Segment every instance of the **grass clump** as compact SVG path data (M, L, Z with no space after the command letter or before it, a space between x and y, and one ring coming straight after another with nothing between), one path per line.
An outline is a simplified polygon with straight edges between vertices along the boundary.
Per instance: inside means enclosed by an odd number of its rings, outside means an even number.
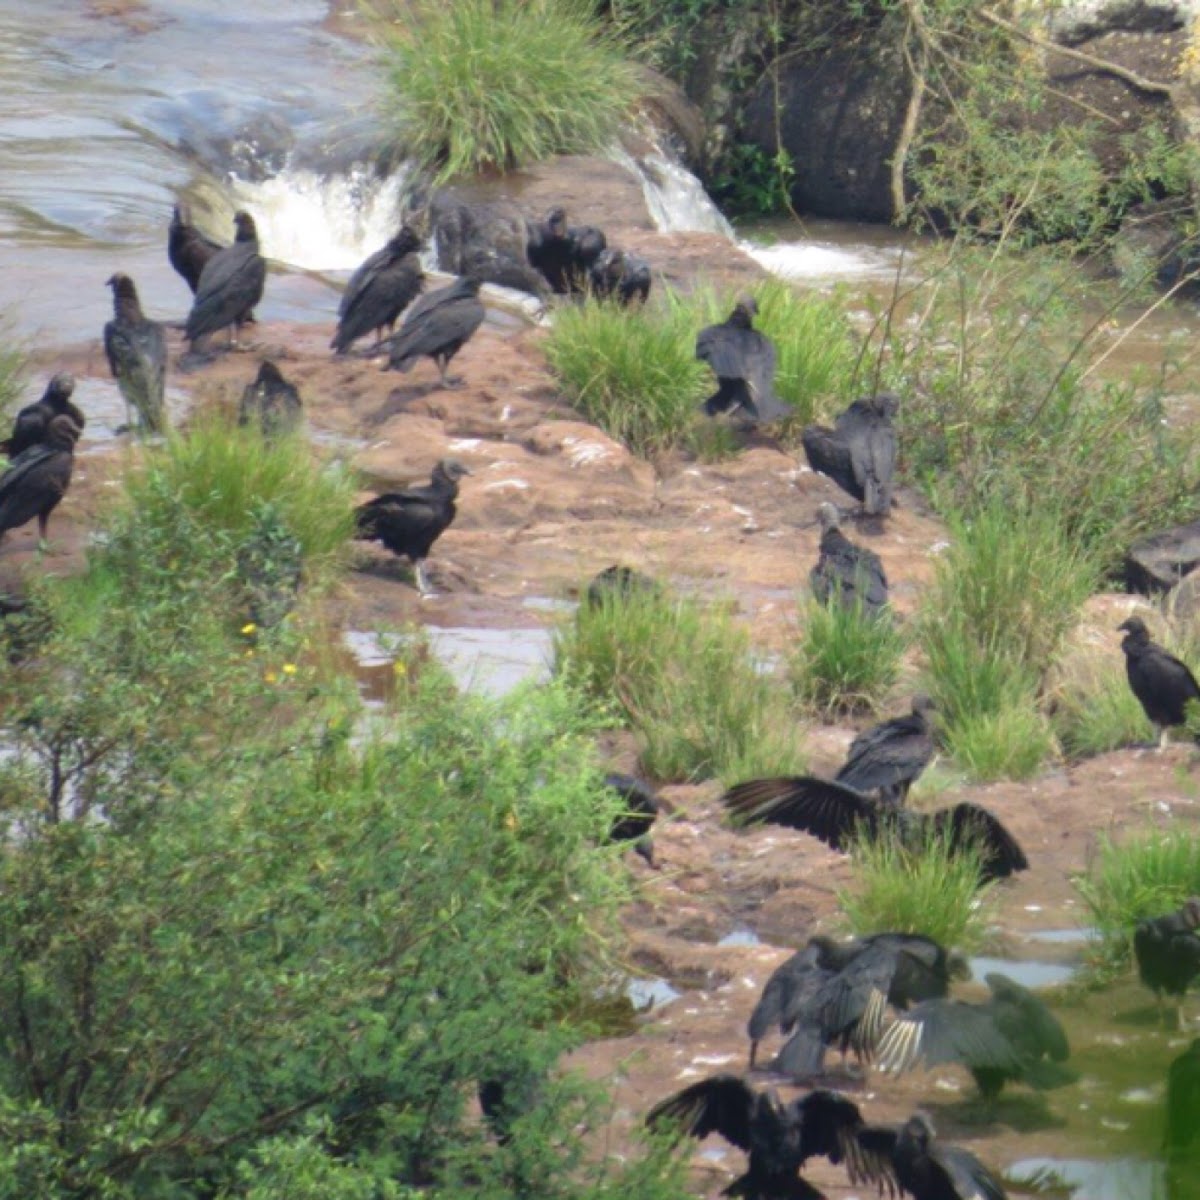
M545 344L546 359L571 403L585 416L639 455L648 456L682 445L705 457L715 457L732 449L731 441L712 436L713 423L698 412L701 402L717 388L710 368L695 358L695 338L702 328L727 318L735 299L703 289L684 297L671 292L663 303L637 311L594 301L559 311ZM793 410L796 422L805 423L851 386L858 350L840 306L824 297L802 295L780 280L770 280L753 289L760 311L755 326L774 342L777 351L776 394Z
M613 140L631 106L646 90L646 78L611 32L604 30L588 0L457 0L449 4L428 0L376 0L363 6L376 17L375 28L382 46L387 109L407 153L437 172L438 181L486 169L506 170L562 153L586 153Z
M861 604L821 603L810 596L801 609L801 635L788 664L789 678L798 701L807 708L825 714L875 708L895 684L908 640L889 614L875 615L865 613Z
M980 888L981 855L971 846L952 848L949 839L932 831L920 847L903 847L897 838L857 839L851 852L854 874L853 884L838 892L837 900L851 932L863 936L883 931L923 934L946 946L968 951L982 945L989 915L987 901L990 884Z
M556 671L611 707L639 739L642 768L655 779L683 781L716 777L728 782L759 776L800 773L805 766L784 690L756 667L747 633L725 609L704 606L691 598L639 594L605 596L600 604L584 604L555 638Z
M1104 836L1086 874L1072 881L1087 905L1101 940L1101 953L1106 963L1115 967L1130 961L1134 928L1141 919L1163 915L1178 908L1189 896L1200 894L1200 839L1193 831L1152 831L1118 842Z
M634 310L589 299L580 306L560 308L544 345L547 361L573 407L639 456L651 456L687 442L690 428L701 420L697 412L712 373L694 357L696 333L705 323L694 305L684 301Z
M1052 732L1039 711L1038 696L1045 676L1097 578L1095 559L1070 541L1055 509L1009 503L998 495L967 517L960 514L950 520L952 543L940 562L918 619L918 636L926 657L927 688L941 712L945 739L960 765L978 779L1030 777L1053 748Z
M1052 724L1065 753L1072 758L1083 758L1154 740L1154 732L1140 703L1129 686L1122 656L1090 654L1071 657L1056 674L1051 703Z

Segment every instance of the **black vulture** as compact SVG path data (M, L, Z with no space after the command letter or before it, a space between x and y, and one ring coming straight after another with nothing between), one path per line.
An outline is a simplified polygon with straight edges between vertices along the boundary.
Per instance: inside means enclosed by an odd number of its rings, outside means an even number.
M450 285L423 296L409 311L400 330L389 341L389 368L407 373L420 357L427 356L433 358L439 370L442 386L451 387L462 381L446 376L447 365L483 322L485 315L484 304L479 300L480 280L463 276Z
M185 337L194 346L200 340L226 327L230 328L230 346L241 327L250 319L254 308L262 298L266 276L266 263L260 253L256 226L251 214L239 210L234 219L237 232L234 243L213 256L204 266L185 328Z
M351 276L339 305L337 330L330 345L337 354L345 354L356 340L374 330L376 335L375 349L380 347L384 327L391 334L399 316L421 291L425 279L419 258L420 238L406 224L384 247L366 259Z
M695 357L710 366L718 380L718 390L704 402L704 412L711 417L740 407L754 421L771 421L788 415L789 408L775 396L773 389L776 361L775 347L767 337L753 328L753 319L758 311L757 301L751 296L743 296L736 304L731 314L724 322L704 328L697 336Z
M596 259L589 272L588 280L592 295L602 299L614 298L621 304L627 306L636 300L643 303L648 299L652 282L651 269L648 261L640 256L614 248L606 248Z
M936 747L928 717L935 709L933 701L923 693L913 696L911 714L883 722L863 732L851 744L845 762L835 777L835 781L862 793L878 792L882 800L903 804L913 782L918 778L935 755Z
M189 206L181 201L175 205L168 235L168 257L171 265L185 281L193 294L197 291L201 274L208 261L223 249L222 245L206 236L192 223Z
M413 563L418 587L423 595L429 592L422 565L434 543L453 521L456 514L455 500L458 493L458 480L471 473L460 461L447 457L434 466L430 483L397 492L383 494L360 506L356 511L357 537L366 540L377 540L395 555L408 557Z
M962 959L945 951L936 941L917 934L883 933L841 944L824 938L812 938L805 950L781 967L782 985L773 1002L768 994L773 987L770 979L749 1024L753 1058L756 1041L775 1020L790 1037L772 1067L798 1078L811 1078L822 1071L826 1046L837 1045L843 1053L852 1048L861 1060L869 1060L882 1031L884 1010L887 1005L903 1010L911 1004L947 995L952 975L969 973Z
M827 475L845 491L863 504L863 511L869 515L885 515L890 511L896 455L896 436L893 420L899 406L899 399L891 393L881 393L875 396L856 400L837 419L833 429L818 425L806 426L801 435L806 456L813 470Z
M984 808L966 801L930 814L913 812L886 801L878 800L841 783L810 776L759 779L737 785L726 792L722 801L742 823L767 822L801 830L819 838L835 850L846 852L858 836L874 841L885 836L898 837L902 844L917 853L934 838L944 838L952 853L968 843L977 846L981 856L980 884L1008 876L1029 866L1025 854L997 817Z
M160 433L166 429L165 388L167 349L164 326L144 316L133 279L122 273L116 273L106 282L113 290L114 317L104 327L104 347L109 366L127 406L137 413L139 432Z
M1060 1023L1036 994L1000 973L990 973L984 978L992 994L987 1002L977 1004L937 998L918 1005L891 1025L878 1044L877 1063L882 1069L900 1072L920 1063L929 1068L945 1062L960 1062L970 1071L985 1100L992 1101L1008 1080L1020 1081L1042 1091L1076 1081L1077 1074L1059 1065L1069 1058L1069 1043Z
M1192 896L1180 909L1166 915L1140 921L1134 931L1133 944L1139 975L1143 984L1154 991L1161 1007L1163 993L1177 998L1177 1025L1183 1026L1181 1002L1186 991L1200 975L1200 897Z
M866 1182L878 1184L882 1175L885 1185L891 1181L917 1200L1006 1200L1006 1193L999 1178L969 1151L937 1142L932 1124L923 1114L915 1114L901 1128L863 1125L855 1134L856 1146L846 1148L851 1178L855 1184Z
M600 608L607 602L624 602L636 597L649 598L662 596L661 586L652 578L632 568L614 564L600 571L590 582L586 590L586 600L588 608Z
M526 247L527 262L543 276L555 294L566 295L583 291L590 277L590 270L606 247L606 238L601 230L590 226L572 227L568 225L566 210L560 206L550 209L543 221L532 225Z
M822 604L837 603L846 607L858 607L865 616L877 616L887 611L888 585L882 562L877 554L852 542L841 532L838 512L834 504L822 503L817 510L822 530L818 561L810 573L810 586L815 597Z
M1187 1050L1173 1060L1169 1067L1166 1093L1167 1123L1165 1142L1169 1156L1200 1153L1200 1038L1196 1038Z
M82 430L85 424L84 414L69 400L75 388L75 379L70 373L60 372L51 378L42 396L38 401L19 410L9 439L0 444L0 450L14 458L30 447L42 443L50 422L55 416L66 415Z
M652 838L648 834L660 810L660 802L654 790L642 780L634 776L613 772L604 777L604 786L620 795L625 803L625 809L616 820L609 831L609 840L615 842L630 841L634 843L634 849L650 866L655 867Z
M477 1096L482 1114L498 1144L505 1146L511 1143L514 1123L531 1110L541 1101L546 1082L546 1073L526 1065L492 1073L477 1084Z
M45 542L49 516L62 499L69 485L73 467L73 450L81 431L68 414L59 414L50 421L42 442L28 448L12 460L0 478L0 537L9 530L14 529L37 517L39 528L39 541Z
M658 1103L646 1117L647 1126L660 1131L674 1127L699 1140L715 1132L748 1154L747 1170L722 1193L754 1200L820 1200L821 1194L798 1174L809 1158L823 1156L836 1164L842 1162L857 1132L864 1127L857 1105L837 1092L817 1089L784 1105L773 1091L756 1092L740 1077L722 1073L692 1085Z
M285 378L272 361L264 360L254 381L247 385L240 400L238 420L240 425L257 425L266 436L290 432L298 428L302 420L302 402L297 388Z
M1156 731L1160 750L1166 746L1169 727L1186 724L1188 702L1200 699L1200 686L1188 666L1153 641L1144 622L1139 617L1130 617L1117 628L1126 634L1120 645L1125 655L1128 683Z

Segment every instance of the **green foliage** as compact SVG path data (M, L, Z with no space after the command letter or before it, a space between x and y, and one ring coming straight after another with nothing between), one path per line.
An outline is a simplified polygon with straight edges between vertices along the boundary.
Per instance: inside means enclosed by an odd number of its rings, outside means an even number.
M1181 829L1166 831L1152 830L1118 842L1106 836L1101 838L1098 850L1085 875L1074 877L1073 882L1088 907L1101 940L1102 956L1112 966L1130 961L1134 928L1141 919L1160 916L1179 908L1189 896L1200 894L1200 840L1194 833Z
M773 154L751 142L733 139L721 160L720 170L710 179L710 194L723 212L730 216L762 217L786 211L790 204L790 189L797 170L791 156L782 146Z
M1053 506L1070 541L1097 555L1104 570L1118 570L1125 547L1139 534L1196 516L1200 466L1188 435L1164 420L1161 379L1154 387L1106 381L1098 368L1103 361L1105 316L1116 309L1122 299L1096 293L1076 264L1042 252L1036 264L1002 255L987 256L955 246L940 268L879 316L870 347L879 377L905 397L900 416L907 475L923 484L939 508L971 511L1000 495L1015 505Z
M990 914L988 900L990 885L980 888L980 854L970 846L951 852L948 840L932 833L925 844L915 851L901 847L897 839L859 840L851 851L855 879L849 888L839 890L837 899L851 933L866 936L883 930L922 934L961 951L978 948L983 941Z
M1046 674L1097 578L1092 556L1070 542L1054 509L1007 504L997 497L969 518L958 516L951 520L951 544L937 565L934 583L923 601L918 621L918 637L925 653L929 691L941 712L946 743L958 764L978 779L1029 777L1054 746L1049 726L1037 710L1037 695Z
M801 609L801 635L788 664L790 681L800 703L823 714L877 707L895 683L908 641L890 614L878 617L864 613L861 607L836 603L825 605L810 597Z
M560 308L544 345L547 360L572 406L638 455L649 456L687 442L690 428L702 419L696 414L711 376L707 367L695 358L695 334L708 322L692 304L682 301L635 310L589 299L579 306Z
M1153 740L1153 730L1139 702L1129 686L1122 655L1072 654L1056 677L1052 698L1051 717L1056 734L1066 754L1074 758L1083 758Z
M5 336L4 340L0 347L0 420L9 425L19 406L27 376L28 368L26 353L17 343ZM0 325L0 336L4 336L4 330Z
M240 551L243 572L274 577L298 556L311 583L338 569L353 529L353 479L339 467L322 465L301 437L265 437L253 427L233 427L218 413L194 420L186 433L173 433L163 447L148 449L142 464L123 478L123 502L111 521L114 542L130 545L129 559L143 556L149 569L165 568L204 574L235 572Z
M615 136L624 117L646 88L646 80L615 37L596 18L588 0L458 0L450 5L429 0L379 0L363 5L376 16L375 28L382 44L389 116L405 149L425 165L436 168L440 180L484 169L506 170L560 153L584 153L602 147Z
M747 633L724 608L705 607L693 599L641 594L605 596L599 605L584 604L555 638L556 671L616 711L639 738L642 768L654 778L679 781L715 777L731 782L741 779L802 772L804 762L783 689L755 665Z
M648 456L678 446L688 446L705 457L714 457L723 444L712 439L710 421L698 414L699 404L716 388L710 369L695 358L695 339L701 328L724 319L733 308L734 299L703 289L685 297L671 292L663 303L639 311L593 301L559 311L545 344L546 359L574 407L640 456ZM792 409L797 423L808 423L816 412L850 388L858 351L841 305L820 296L802 295L780 280L767 280L752 289L760 310L755 326L775 343L777 354L776 393Z

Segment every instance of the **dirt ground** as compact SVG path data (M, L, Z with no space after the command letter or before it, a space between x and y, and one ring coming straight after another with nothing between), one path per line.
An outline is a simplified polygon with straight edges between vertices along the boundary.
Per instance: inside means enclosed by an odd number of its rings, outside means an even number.
M273 358L302 391L311 435L321 453L349 459L369 488L423 479L442 455L455 454L474 472L462 485L458 520L437 545L429 565L439 596L423 600L383 548L365 547L339 605L345 629L369 630L418 623L517 630L553 619L538 601L569 599L597 570L619 561L706 597L730 597L765 652L784 651L795 631L795 600L817 555L816 505L846 500L830 481L811 472L791 450L764 438L730 461L708 466L672 457L651 467L563 406L538 352L543 332L503 315L489 322L453 364L468 383L460 390L440 390L428 360L405 376L381 370L379 359L330 357L332 325L254 326L248 351L222 354L210 366L170 376L178 408L233 403L264 357ZM628 915L630 961L650 979L666 981L679 995L638 1015L633 1032L591 1043L572 1059L587 1074L615 1080L615 1147L654 1101L708 1072L743 1070L746 1019L769 972L814 931L837 930L837 891L850 882L846 861L811 838L781 830L731 831L722 821L715 786L665 788L671 814L656 834L657 872L630 856L642 883L640 900ZM1016 960L1070 961L1085 953L1080 943L1039 943L1033 933L1082 928L1087 920L1069 877L1085 868L1102 833L1197 822L1197 770L1192 749L1175 745L1161 755L1138 748L1048 770L1032 783L969 787L955 782L921 801L935 806L968 796L998 813L1026 849L1031 870L995 889L994 956ZM933 1112L940 1131L999 1167L1039 1155L1077 1157L1123 1153L1146 1117L1127 1114L1096 1075L1040 1099L1017 1087L988 1120L973 1114L966 1072L949 1067L899 1078L833 1079L855 1092L870 1120L894 1120L921 1106ZM141 451L112 430L122 409L97 342L40 354L32 394L54 369L75 371L89 420L70 493L51 523L52 547L39 555L34 525L18 530L0 546L0 588L12 590L26 571L71 571L80 563L96 513L119 475ZM1082 1062L1120 1053L1159 1062L1181 1043L1146 1022L1147 995L1126 984L1100 993L1052 992ZM943 526L906 490L888 521L850 530L882 556L900 615L910 615L945 543ZM714 1196L739 1167L741 1156L716 1139L697 1150L697 1193ZM817 772L835 769L855 730L848 725L799 729ZM1138 600L1106 596L1089 608L1090 638L1119 655L1115 626ZM853 1195L839 1169L814 1162L810 1177L832 1197ZM1157 1105L1162 1087L1156 1084L1129 1107ZM977 982L959 994L979 998ZM172 364L182 347L172 333Z

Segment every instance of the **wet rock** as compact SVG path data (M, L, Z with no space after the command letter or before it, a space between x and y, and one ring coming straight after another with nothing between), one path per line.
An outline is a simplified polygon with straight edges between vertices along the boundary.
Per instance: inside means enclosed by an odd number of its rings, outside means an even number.
M1188 225L1194 218L1191 205L1179 197L1135 206L1126 214L1114 243L1112 254L1115 267L1128 278L1153 277L1160 288L1171 288L1200 269L1200 255L1196 250L1193 236L1188 233ZM1200 282L1192 279L1180 289L1182 295L1200 294Z
M460 275L471 274L485 281L539 295L547 293L545 281L528 263L526 256L529 228L524 212L514 201L501 199L487 202L470 202L454 191L443 190L435 194L428 210L429 235L436 249L438 269Z
M1056 41L1072 46L1113 31L1143 33L1165 32L1182 28L1200 14L1200 0L1081 0L1053 11L1049 21L1049 29Z
M1126 585L1131 590L1150 595L1168 591L1200 564L1200 520L1139 539L1131 546L1126 557Z
M1168 594L1165 604L1166 611L1179 621L1187 623L1194 622L1200 614L1200 572L1193 572L1179 581Z

